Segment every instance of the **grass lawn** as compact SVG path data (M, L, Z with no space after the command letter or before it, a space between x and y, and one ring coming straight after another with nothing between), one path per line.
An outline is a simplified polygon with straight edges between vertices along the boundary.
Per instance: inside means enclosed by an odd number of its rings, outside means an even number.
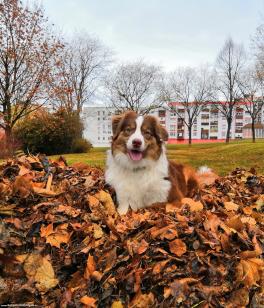
M213 168L218 174L225 175L237 167L249 168L256 167L259 173L264 174L264 140L259 140L254 144L249 140L241 140L232 142L228 145L224 143L194 144L192 146L184 145L167 145L167 152L169 159L182 163L191 165L196 168L203 165ZM89 153L75 154L68 154L64 155L70 165L75 162L84 162L94 166L105 167L106 148L94 148ZM55 158L59 156L51 156L51 158Z

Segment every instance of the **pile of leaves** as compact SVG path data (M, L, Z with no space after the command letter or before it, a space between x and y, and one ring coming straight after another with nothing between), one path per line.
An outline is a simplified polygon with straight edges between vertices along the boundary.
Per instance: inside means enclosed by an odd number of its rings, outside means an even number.
M264 200L264 177L256 174L255 170L248 171L237 169L227 176L217 179L213 185L204 187L194 199L183 199L181 204L170 204L158 205L135 212L130 211L127 215L119 216L116 210L114 192L104 183L104 172L99 168L93 168L81 163L69 167L63 157L56 161L50 161L44 156L21 156L0 165L0 304L32 304L47 307L110 307L114 308L131 307L264 307L264 262L262 257L264 238L263 218Z

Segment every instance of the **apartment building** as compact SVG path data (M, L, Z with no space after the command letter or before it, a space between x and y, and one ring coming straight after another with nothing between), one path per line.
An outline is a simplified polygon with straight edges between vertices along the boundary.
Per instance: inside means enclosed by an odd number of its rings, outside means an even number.
M115 114L115 109L102 106L92 106L84 108L82 116L84 124L84 137L92 142L93 146L109 146L112 134L111 121L112 114ZM226 120L216 108L213 104L207 104L202 110L195 120L192 130L192 136L193 142L210 142L224 141L226 136L227 128ZM166 127L169 135L168 143L183 143L188 141L188 129L182 119L187 119L187 114L183 107L178 103L172 103L177 112L169 111L165 109L161 108L152 111L151 114L157 117L162 125ZM234 108L233 120L230 135L231 139L251 138L249 125L251 122L251 117L242 104ZM262 125L257 126L258 131L257 138L264 138L264 107L256 122Z

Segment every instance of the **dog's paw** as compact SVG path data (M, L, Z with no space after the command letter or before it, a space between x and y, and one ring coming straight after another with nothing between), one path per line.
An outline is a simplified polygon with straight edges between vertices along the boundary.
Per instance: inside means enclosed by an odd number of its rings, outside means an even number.
M127 205L122 205L122 204L118 206L117 210L120 216L121 215L125 215L128 211L129 206Z

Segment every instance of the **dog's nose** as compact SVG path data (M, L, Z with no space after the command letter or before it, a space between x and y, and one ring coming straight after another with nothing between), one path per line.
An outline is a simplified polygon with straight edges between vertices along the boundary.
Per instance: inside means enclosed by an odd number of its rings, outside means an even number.
M138 148L142 145L142 141L139 139L134 139L132 142L132 144L134 148Z

